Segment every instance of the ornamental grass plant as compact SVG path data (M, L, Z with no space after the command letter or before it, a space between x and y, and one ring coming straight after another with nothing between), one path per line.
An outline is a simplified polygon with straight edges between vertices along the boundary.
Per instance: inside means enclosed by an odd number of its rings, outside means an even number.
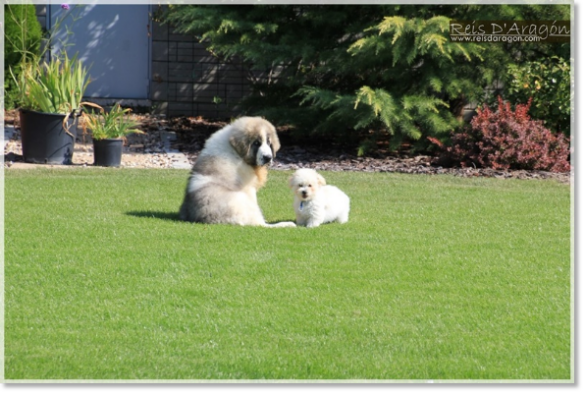
M39 64L33 61L24 64L20 76L12 75L18 87L21 96L22 108L47 113L65 114L78 113L82 105L82 99L90 81L88 70L76 56L70 58L65 51L50 61Z
M92 133L93 140L112 139L117 139L122 138L129 134L136 133L144 133L137 128L140 123L130 115L131 109L127 108L123 109L119 103L116 103L110 111L106 111L103 107L95 104L86 103L86 105L99 109L99 113L91 112L82 114L82 126L84 130L89 129Z

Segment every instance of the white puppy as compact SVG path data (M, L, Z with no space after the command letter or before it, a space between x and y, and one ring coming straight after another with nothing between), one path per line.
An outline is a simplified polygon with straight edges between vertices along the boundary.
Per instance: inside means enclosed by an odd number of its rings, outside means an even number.
M350 207L350 200L348 196L335 186L327 185L325 179L314 170L310 169L299 169L289 178L289 186L295 194L293 207L296 213L296 224L308 227L316 227L321 224L336 221L340 223L346 223L348 219Z

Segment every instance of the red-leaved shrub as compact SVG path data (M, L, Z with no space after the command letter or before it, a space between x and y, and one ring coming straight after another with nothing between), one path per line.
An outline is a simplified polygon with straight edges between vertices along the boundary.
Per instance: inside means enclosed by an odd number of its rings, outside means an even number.
M570 150L568 140L562 134L554 135L551 131L544 127L541 121L532 120L528 114L532 99L526 104L520 104L512 111L509 103L505 102L499 97L497 111L492 111L486 106L477 110L477 115L472 119L470 128L463 132L454 134L452 138L452 145L445 148L445 152L450 159L459 162L464 166L475 165L497 169L511 169L540 170L556 172L570 172L569 154Z

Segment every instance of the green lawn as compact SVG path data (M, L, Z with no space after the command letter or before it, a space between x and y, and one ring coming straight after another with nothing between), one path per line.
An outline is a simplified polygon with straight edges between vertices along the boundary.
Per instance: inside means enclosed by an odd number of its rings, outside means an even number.
M372 379L395 380L427 379L572 380L571 335L571 258L570 187L551 181L527 181L355 173L323 173L329 183L339 186L351 197L350 223L325 225L315 229L298 228L275 229L191 224L176 220L189 172L177 170L85 169L5 170L5 380L36 379ZM290 172L271 171L267 187L258 194L267 221L293 220L292 195L285 184Z

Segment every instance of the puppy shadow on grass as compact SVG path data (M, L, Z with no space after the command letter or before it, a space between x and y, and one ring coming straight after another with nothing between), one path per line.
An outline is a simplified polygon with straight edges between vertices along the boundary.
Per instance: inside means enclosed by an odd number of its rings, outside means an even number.
M127 215L142 218L147 218L165 220L181 222L184 221L180 220L178 211L176 212L149 211L131 211L126 213Z

